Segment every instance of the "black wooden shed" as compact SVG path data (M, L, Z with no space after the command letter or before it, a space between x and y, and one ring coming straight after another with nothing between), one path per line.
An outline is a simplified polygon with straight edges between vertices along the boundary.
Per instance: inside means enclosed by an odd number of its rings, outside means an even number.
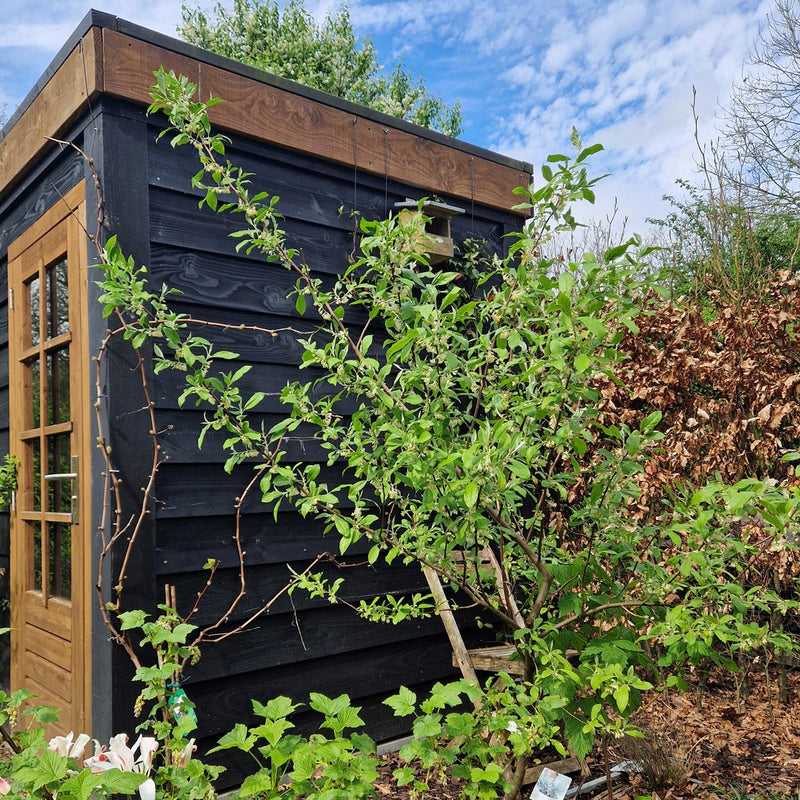
M294 279L280 268L236 252L227 235L237 223L199 208L188 178L197 170L192 154L155 141L163 121L145 114L153 71L162 65L190 77L203 94L221 97L211 121L231 138L230 158L254 174L253 183L279 195L288 240L320 274L341 272L353 247L351 208L371 218L383 217L399 202L431 195L466 212L452 219L452 238L483 237L499 251L505 234L523 224L511 189L530 181L530 166L249 68L103 13L90 12L0 134L0 274L9 287L0 300L0 450L19 457L19 488L9 513L2 515L4 582L13 630L3 661L3 683L28 687L63 710L62 727L103 737L131 727L130 669L122 652L110 644L93 593L104 502L103 464L96 447L94 357L107 330L90 264L97 261L85 234L97 217L97 195L88 164L75 150L52 141L74 142L93 161L102 189L104 235L116 234L123 249L149 268L151 280L180 289L175 308L221 322L284 326L297 315L288 294ZM370 732L379 741L402 735L403 726L380 701L400 685L420 686L453 674L449 644L438 621L379 627L359 620L349 609L299 598L282 604L250 631L206 650L185 688L197 705L201 736L211 740L248 715L249 698L288 694L303 702L310 690L333 694L348 692L364 709ZM147 525L128 576L128 607L151 608L164 597L165 584L175 586L179 602L191 602L206 578L202 566L210 556L223 563L197 621L213 618L236 587L231 540L232 511L245 474L224 474L224 453L213 443L197 450L198 410L178 410L179 376L164 372L150 381L164 456ZM138 503L140 483L148 473L147 421L131 355L122 347L107 361L100 394L103 424L132 507ZM301 563L324 547L317 524L286 511L275 521L265 507L253 502L243 520L250 583L242 617L285 580L285 563ZM277 396L284 383L297 377L300 350L290 336L268 337L229 329L215 335L215 342L257 364L246 380L268 394L258 413L266 423L282 412ZM385 571L362 568L349 575L351 597L368 596L393 584L400 590L426 586L419 575L404 567Z

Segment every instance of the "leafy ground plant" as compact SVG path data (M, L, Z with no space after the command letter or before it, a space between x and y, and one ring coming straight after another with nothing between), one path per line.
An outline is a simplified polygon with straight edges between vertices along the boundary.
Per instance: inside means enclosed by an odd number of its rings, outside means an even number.
M246 777L238 791L238 796L244 798L255 796L271 800L296 797L311 800L341 800L374 796L374 782L377 777L374 742L367 735L353 732L345 735L345 731L361 728L364 724L358 713L360 709L351 705L347 695L331 698L312 692L309 706L323 716L319 732L307 738L290 732L294 726L288 718L299 706L286 697L276 697L264 704L253 700L253 713L262 721L251 727L240 724L223 737L211 753L223 750L236 749L249 754L258 766L256 772Z

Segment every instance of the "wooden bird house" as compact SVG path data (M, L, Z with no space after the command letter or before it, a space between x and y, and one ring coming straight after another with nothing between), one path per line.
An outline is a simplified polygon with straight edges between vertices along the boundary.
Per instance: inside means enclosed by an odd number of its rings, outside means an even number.
M454 216L464 214L464 209L443 202L428 200L421 202L408 200L395 204L400 220L405 224L414 224L419 230L414 239L415 252L427 254L430 264L436 264L453 257L454 249L451 227L451 220Z

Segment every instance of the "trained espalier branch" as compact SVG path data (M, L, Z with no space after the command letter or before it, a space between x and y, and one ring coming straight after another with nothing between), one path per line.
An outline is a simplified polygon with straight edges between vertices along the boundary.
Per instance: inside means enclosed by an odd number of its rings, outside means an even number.
M124 254L114 235L102 246L103 204L101 184L92 159L73 143L55 140L58 145L76 150L85 160L93 178L98 208L95 231L84 230L95 247L103 276L99 283L104 317L115 320L116 325L109 328L93 359L95 366L95 399L93 405L98 433L97 446L104 461L102 514L97 528L101 541L97 565L95 589L102 617L113 641L122 647L138 670L144 669L137 638L147 615L126 610L123 600L130 561L136 557L138 539L150 514L157 475L163 460L149 378L150 373L141 348L149 340L155 355L155 373L172 368L184 372L194 394L214 410L207 415L209 427L224 427L239 441L255 442L259 437L251 430L245 413L262 399L261 393L243 399L235 383L250 368L246 365L231 373L220 372L219 363L237 358L234 353L214 349L210 342L192 332L193 327L225 328L229 326L176 313L170 309L166 298L174 292L163 286L158 294L148 289L146 268ZM136 506L125 514L121 473L115 464L107 438L104 411L104 366L112 341L120 337L130 343L143 396L142 413L147 415L151 457L150 466ZM316 567L326 561L336 562L328 553L318 554L301 572L293 572L285 584L240 623L227 624L245 596L247 583L241 532L241 512L244 501L257 483L257 477L249 481L235 502L233 539L238 561L239 590L216 620L200 629L190 624L211 584L221 562L211 558L206 565L209 575L186 616L177 615L174 593L162 609L173 626L183 625L181 666L196 658L203 643L220 642L241 632L269 610L284 595L306 581ZM236 327L276 336L287 331L300 336L303 332L292 327L268 328L252 325ZM280 440L273 450L251 449L246 453L267 464L280 452ZM110 590L106 588L104 576L112 553L121 552ZM136 614L136 625L125 615Z
M479 610L483 623L512 638L524 671L520 688L491 692L494 708L520 706L525 710L506 731L517 760L507 799L518 792L529 752L565 736L578 755L586 755L595 740L630 732L629 716L650 684L638 674L655 652L672 671L707 658L727 665L733 648L747 646L747 613L787 603L773 591L750 592L741 579L753 544L730 536L731 522L759 513L788 547L799 494L753 478L731 487L716 484L678 495L648 523L632 520L628 506L638 493L635 478L649 449L660 439L658 411L647 414L636 426L604 425L598 414L601 386L618 382L619 344L636 323L646 291L640 259L647 253L636 236L603 254L556 266L540 254L546 240L577 225L570 208L576 200L595 198L585 162L600 146L584 147L573 131L577 156L554 155L542 169L543 185L517 190L532 219L501 258L469 245L458 260L436 269L414 248L415 228L398 220L359 221L361 256L347 267L333 289L326 289L285 239L274 196L250 191L249 176L226 158L226 138L211 132L207 111L217 100L194 100L195 87L185 78L159 70L150 111L167 113L173 145L195 148L202 168L191 181L210 210L241 214L246 227L232 235L240 248L281 264L297 275L296 308L303 316L311 305L321 334L302 339L303 366L321 368L325 390L315 399L313 382L291 384L282 393L288 416L265 434L230 435L228 469L259 452L271 454L259 467L262 498L277 509L285 502L338 535L340 552L364 537L372 543L368 561L402 559L431 569ZM314 428L331 464L342 467L342 480L333 486L319 481L320 465L285 463L280 443L303 423ZM361 603L360 612L369 619L395 622L436 612L429 596L387 597ZM324 593L336 590L309 575L302 585ZM207 419L204 429L228 426L224 414ZM490 550L498 569L485 569L480 554ZM183 396L205 399L190 381ZM358 324L349 309L364 309L366 321ZM341 402L356 409L345 418Z

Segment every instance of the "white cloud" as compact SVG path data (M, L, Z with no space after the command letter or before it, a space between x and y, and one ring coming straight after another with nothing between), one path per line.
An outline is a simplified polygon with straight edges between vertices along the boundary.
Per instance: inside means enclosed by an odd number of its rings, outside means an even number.
M534 2L526 6L501 0L350 0L351 18L359 35L373 37L383 62L390 64L402 57L410 70L423 73L428 86L449 98L462 97L470 140L537 164L551 151L566 149L569 129L576 124L586 141L602 140L608 149L597 165L618 172L606 185L626 193L620 200L640 212L671 188L675 177L689 175L693 167L692 83L697 87L697 107L702 137L714 136L714 114L720 102L724 103L759 26L775 0L567 0ZM0 101L17 102L11 82L25 47L26 54L49 52L30 85L86 12L85 0L27 0L0 0L3 22L0 32ZM173 36L180 18L180 0L104 0L105 11ZM339 6L338 0L305 0L318 20ZM202 0L203 7L210 8L215 0Z
M34 48L56 52L68 37L75 26L70 23L53 23L45 24L28 22L6 23L0 27L0 48L15 47Z

